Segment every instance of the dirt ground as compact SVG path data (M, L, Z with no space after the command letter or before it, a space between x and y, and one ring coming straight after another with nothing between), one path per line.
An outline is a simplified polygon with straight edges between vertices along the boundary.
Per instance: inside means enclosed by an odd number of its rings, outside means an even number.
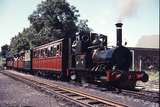
M66 102L64 102L58 98L57 98L53 96L47 95L38 91L37 91L29 86L24 84L20 82L10 78L0 73L0 107L61 107L65 105L65 107L70 107L69 105L67 106Z
M137 82L138 87L139 86L143 86L145 89L146 90L155 91L159 91L159 71L148 71L147 73L149 76L149 81L145 83L141 82Z

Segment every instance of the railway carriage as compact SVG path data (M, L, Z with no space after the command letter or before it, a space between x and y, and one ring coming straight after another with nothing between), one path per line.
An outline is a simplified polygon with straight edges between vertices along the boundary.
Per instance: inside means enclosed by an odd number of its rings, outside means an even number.
M24 53L24 68L22 68L26 71L31 71L32 69L32 55L31 57L32 53L32 50L26 50Z
M12 69L14 64L14 62L13 57L7 57L6 60L6 67L10 69Z
M69 55L68 51L69 39L67 38L63 38L65 39L61 39L57 41L56 41L40 46L36 47L32 49L32 68L33 72L37 72L47 74L54 74L58 75L61 79L63 79L67 78L68 72L67 74L68 64L68 59Z
M17 63L17 69L19 70L23 70L24 68L24 52L20 52L22 53L18 54Z
M18 67L18 57L19 56L15 55L13 61L13 69L17 69Z

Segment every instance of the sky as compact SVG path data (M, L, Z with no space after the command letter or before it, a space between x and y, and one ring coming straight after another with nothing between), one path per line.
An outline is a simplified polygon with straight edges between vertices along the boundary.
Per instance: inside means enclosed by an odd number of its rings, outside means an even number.
M116 29L115 25L118 21L120 18L123 25L123 45L125 41L128 43L127 46L132 47L136 46L137 42L142 36L149 35L159 35L159 0L67 0L70 4L76 7L79 11L80 15L80 19L87 19L89 27L93 29L94 32L96 32L107 35L108 37L108 46L112 46L116 44ZM28 20L28 16L36 9L36 6L43 0L0 0L0 47L5 44L9 44L12 37L13 37L23 30L23 28L27 28L30 24Z

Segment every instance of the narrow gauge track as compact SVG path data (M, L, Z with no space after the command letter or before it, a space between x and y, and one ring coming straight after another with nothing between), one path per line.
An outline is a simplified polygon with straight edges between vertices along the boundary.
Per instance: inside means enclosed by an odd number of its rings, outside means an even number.
M91 88L105 92L109 92L123 95L128 96L130 96L134 98L140 99L146 101L148 101L156 103L160 103L160 101L159 97L160 93L158 92L148 91L141 89L143 90L132 90L134 91L130 90L120 89L116 88L110 89L109 90L105 87L102 86L102 87L89 86L89 88Z
M44 91L50 93L56 94L56 95L64 98L65 99L70 101L83 107L128 107L127 105L121 104L110 100L104 99L100 97L95 96L85 93L81 91L81 92L74 89L72 89L65 87L60 86L53 84L46 83L41 81L37 81L36 79L24 77L24 76L17 75L13 73L7 72L1 72L4 74L14 79L18 80L34 87L39 88Z
M142 90L134 91L126 90L122 90L121 94L122 93L124 95L132 96L132 97L140 99L147 101L158 103L160 102L159 97L159 92L155 92Z
M140 99L146 101L148 101L156 103L160 103L160 101L159 97L160 93L158 92L148 91L141 89L130 90L120 89L113 87L113 89L109 89L108 91L107 87L101 86L91 85L89 84L88 88L99 90L105 92L109 92L123 95L128 96L130 96L134 98Z

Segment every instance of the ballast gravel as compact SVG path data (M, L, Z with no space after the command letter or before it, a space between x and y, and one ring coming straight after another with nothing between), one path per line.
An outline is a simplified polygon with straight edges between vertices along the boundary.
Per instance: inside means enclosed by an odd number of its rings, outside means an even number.
M51 96L44 93L40 92L29 86L19 81L17 81L11 78L0 73L0 107L76 107L71 103L67 102L64 100L60 98L55 96Z
M116 94L109 92L102 91L94 89L88 88L89 87L84 87L77 85L70 84L72 83L58 81L45 79L38 77L37 77L30 75L19 73L11 70L7 70L6 72L10 72L27 77L37 79L40 81L44 81L50 84L55 84L59 86L63 86L85 92L89 94L99 96L105 99L107 99L119 102L120 103L122 103L128 105L130 107L159 107L159 104L158 103L148 102L150 101L145 101L138 99L133 98L133 97L121 95L122 94ZM58 107L60 106L59 105L58 105L56 101L54 98L52 102L56 103L57 105L53 106L54 107ZM29 94L29 95L35 91L35 92L41 94L39 95L43 94L32 89L34 91L27 94ZM49 106L41 106L43 107L53 107L51 106L49 105L50 103L47 105ZM46 95L41 96L45 98L42 99L49 98L44 96L46 96ZM19 84L23 84L24 83L18 82ZM60 107L64 107L68 107L66 106L61 106ZM24 86L28 87L30 86L25 85ZM0 100L0 105L1 103L1 102ZM0 77L1 79L1 74ZM50 101L49 99L48 102ZM7 78L6 76L5 78ZM0 83L1 85L1 81ZM13 86L15 86L14 84ZM40 105L39 107L41 107ZM1 97L0 99L1 100Z

